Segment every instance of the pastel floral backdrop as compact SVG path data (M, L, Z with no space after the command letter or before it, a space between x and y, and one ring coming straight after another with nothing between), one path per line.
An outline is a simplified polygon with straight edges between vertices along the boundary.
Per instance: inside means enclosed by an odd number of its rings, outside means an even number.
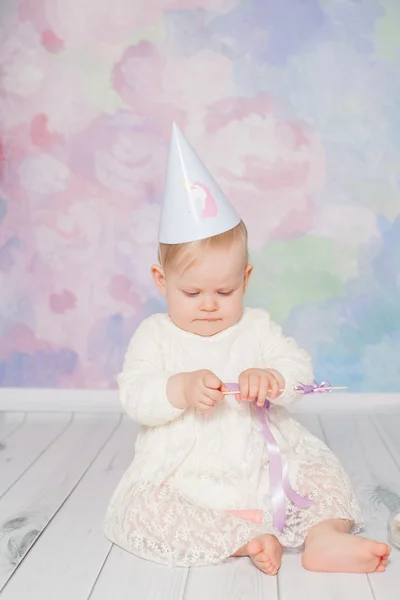
M95 0L2 0L0 4L0 170L0 278L0 384L4 386L113 388L129 339L142 318L165 308L152 286L148 268L155 257L155 243L171 124L176 119L248 225L255 272L247 303L270 308L271 314L313 354L318 378L328 378L355 391L399 392L400 373L400 2L394 0Z

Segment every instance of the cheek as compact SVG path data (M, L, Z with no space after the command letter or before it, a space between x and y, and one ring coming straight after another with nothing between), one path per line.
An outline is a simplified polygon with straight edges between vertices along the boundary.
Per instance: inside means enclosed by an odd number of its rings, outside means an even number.
M196 299L183 298L179 304L176 311L176 318L178 323L178 319L182 323L189 323L198 317L199 309L198 311Z
M167 301L169 308L170 311L175 313L176 312L180 310L181 304L181 299L179 294L174 290L170 291L167 291Z
M196 300L186 297L178 291L171 291L167 296L168 303L170 311L178 318L181 317L181 318L186 316L192 314L196 307Z
M183 312L188 315L192 314L197 311L198 300L196 298L192 299L188 298L184 298L182 305Z
M231 300L227 309L229 313L233 315L242 310L242 296L237 295L237 296L231 298Z

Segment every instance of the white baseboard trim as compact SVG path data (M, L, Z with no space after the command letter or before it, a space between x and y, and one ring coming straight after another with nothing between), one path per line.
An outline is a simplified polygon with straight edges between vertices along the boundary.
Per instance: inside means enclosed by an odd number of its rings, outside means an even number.
M60 389L0 388L0 412L72 412L95 413L117 413L122 412L117 390L82 390ZM317 394L302 398L290 407L293 413L359 413L400 411L400 394L365 394L333 393L327 394Z

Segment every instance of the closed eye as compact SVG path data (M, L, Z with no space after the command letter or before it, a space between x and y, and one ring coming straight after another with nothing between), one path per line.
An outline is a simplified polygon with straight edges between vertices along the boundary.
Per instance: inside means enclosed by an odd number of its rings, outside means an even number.
M199 292L189 292L182 290L184 295L188 297L195 297L199 295Z
M218 294L224 296L230 296L233 292L233 290L229 291L219 291Z

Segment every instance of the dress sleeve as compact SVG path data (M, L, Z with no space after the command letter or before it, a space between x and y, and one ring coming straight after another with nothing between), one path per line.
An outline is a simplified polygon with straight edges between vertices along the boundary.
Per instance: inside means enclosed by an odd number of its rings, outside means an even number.
M169 401L166 393L167 381L173 373L167 372L164 368L159 328L155 322L155 317L151 317L142 322L132 338L125 356L122 373L117 376L121 403L128 415L138 423L148 426L156 426L165 424L179 417L184 411L173 406Z
M314 380L311 358L304 350L300 349L294 339L289 337L284 336L281 327L272 321L266 311L262 311L263 326L258 328L259 333L262 337L261 341L262 357L264 368L274 369L280 372L285 380L285 390L279 397L273 400L273 404L280 405L286 405L291 403L298 399L299 395L294 391L293 387L300 382L304 384L312 384Z

